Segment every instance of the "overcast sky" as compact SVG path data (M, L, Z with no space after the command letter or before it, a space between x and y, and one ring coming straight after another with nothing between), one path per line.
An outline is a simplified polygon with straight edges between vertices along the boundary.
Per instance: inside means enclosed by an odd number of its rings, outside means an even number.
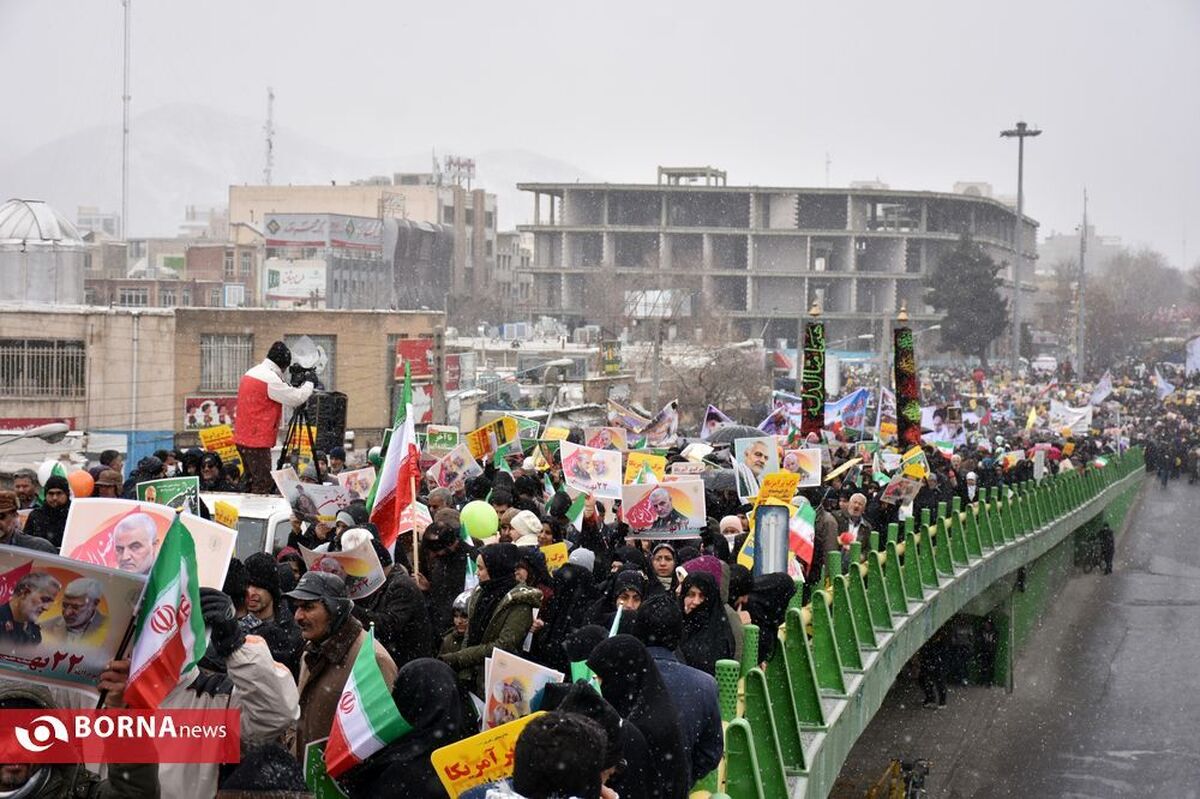
M265 115L265 86L275 87L277 123L344 152L387 157L430 148L467 155L490 149L521 148L571 163L602 180L652 182L657 164L711 164L727 170L731 184L824 186L827 151L833 185L878 177L893 188L947 190L956 179L988 181L1002 194L1016 194L1016 144L997 135L1021 117L1045 129L1027 150L1027 212L1049 230L1069 231L1078 222L1083 185L1091 196L1091 217L1101 232L1156 247L1176 265L1197 263L1200 250L1200 1L1058 2L1054 0L815 2L612 0L599 4L460 0L452 3L280 0L133 0L134 113L183 100L253 117ZM0 66L10 100L0 130L0 161L82 128L120 122L122 14L120 0L0 0Z

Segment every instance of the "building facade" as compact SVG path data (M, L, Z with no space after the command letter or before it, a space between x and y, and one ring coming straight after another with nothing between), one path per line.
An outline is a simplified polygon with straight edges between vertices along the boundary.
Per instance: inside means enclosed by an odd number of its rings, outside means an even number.
M382 253L382 221L377 218L336 214L307 213L303 214L267 214L263 225L265 238L265 256L262 295L266 307L299 307L345 309L385 309L394 306L393 281Z
M727 339L752 337L795 342L799 318L814 300L821 305L831 345L875 336L903 303L917 325L933 323L939 318L924 304L925 281L934 264L965 234L971 234L998 263L1007 264L1003 274L1009 279L1017 251L1015 211L999 201L978 195L889 190L885 188L825 189L725 186L724 173L709 169L660 171L658 185L526 183L517 187L534 195L534 223L520 228L534 237L533 263L524 272L533 280L533 312L557 315L573 325L592 323L639 339L660 325L635 324L648 319L667 320L671 334L690 337L715 333ZM1026 259L1026 291L1032 288L1030 263L1036 258L1036 222L1026 216L1021 225L1021 248Z

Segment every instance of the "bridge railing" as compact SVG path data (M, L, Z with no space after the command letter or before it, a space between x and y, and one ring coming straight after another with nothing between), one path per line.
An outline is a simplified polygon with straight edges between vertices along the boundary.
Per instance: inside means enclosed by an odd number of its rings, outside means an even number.
M853 566L843 575L838 552L829 557L825 578L807 606L799 605L799 589L779 633L779 643L764 671L756 665L759 629L747 625L742 662L719 660L716 673L725 732L725 755L718 769L695 787L693 795L711 793L738 799L773 799L777 797L826 797L855 741L873 717L902 667L944 623L969 601L1005 575L1042 555L1101 512L1119 495L1139 484L1144 472L1143 452L1136 448L1097 466L982 492L979 501L962 508L956 497L950 507L940 504L936 518L889 525L882 550L876 532L863 561L856 543L850 550Z

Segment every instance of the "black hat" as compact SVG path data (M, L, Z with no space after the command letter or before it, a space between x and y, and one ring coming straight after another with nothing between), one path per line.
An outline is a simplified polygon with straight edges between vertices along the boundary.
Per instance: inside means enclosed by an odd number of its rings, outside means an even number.
M633 621L632 634L647 646L656 646L674 650L678 647L682 631L682 614L679 604L670 594L658 593L642 603Z
M344 581L338 576L329 572L309 571L302 576L294 589L286 594L289 598L301 601L312 601L330 599L348 599L348 592Z
M60 475L52 475L45 481L44 490L47 491L55 489L60 490L70 495L70 488L68 480L64 477Z
M290 350L284 342L280 341L276 341L271 346L266 357L282 370L287 369L291 362L292 358Z
M274 559L266 553L258 552L249 556L244 563L247 574L248 585L263 589L270 593L276 608L280 604L281 590L278 571Z

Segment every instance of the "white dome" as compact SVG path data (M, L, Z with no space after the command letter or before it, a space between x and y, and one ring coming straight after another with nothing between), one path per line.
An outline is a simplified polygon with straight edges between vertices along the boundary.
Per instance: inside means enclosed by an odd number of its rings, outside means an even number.
M64 244L82 244L82 239L78 231L70 221L54 208L43 201L33 200L11 199L0 206L0 241L47 242L56 242Z

